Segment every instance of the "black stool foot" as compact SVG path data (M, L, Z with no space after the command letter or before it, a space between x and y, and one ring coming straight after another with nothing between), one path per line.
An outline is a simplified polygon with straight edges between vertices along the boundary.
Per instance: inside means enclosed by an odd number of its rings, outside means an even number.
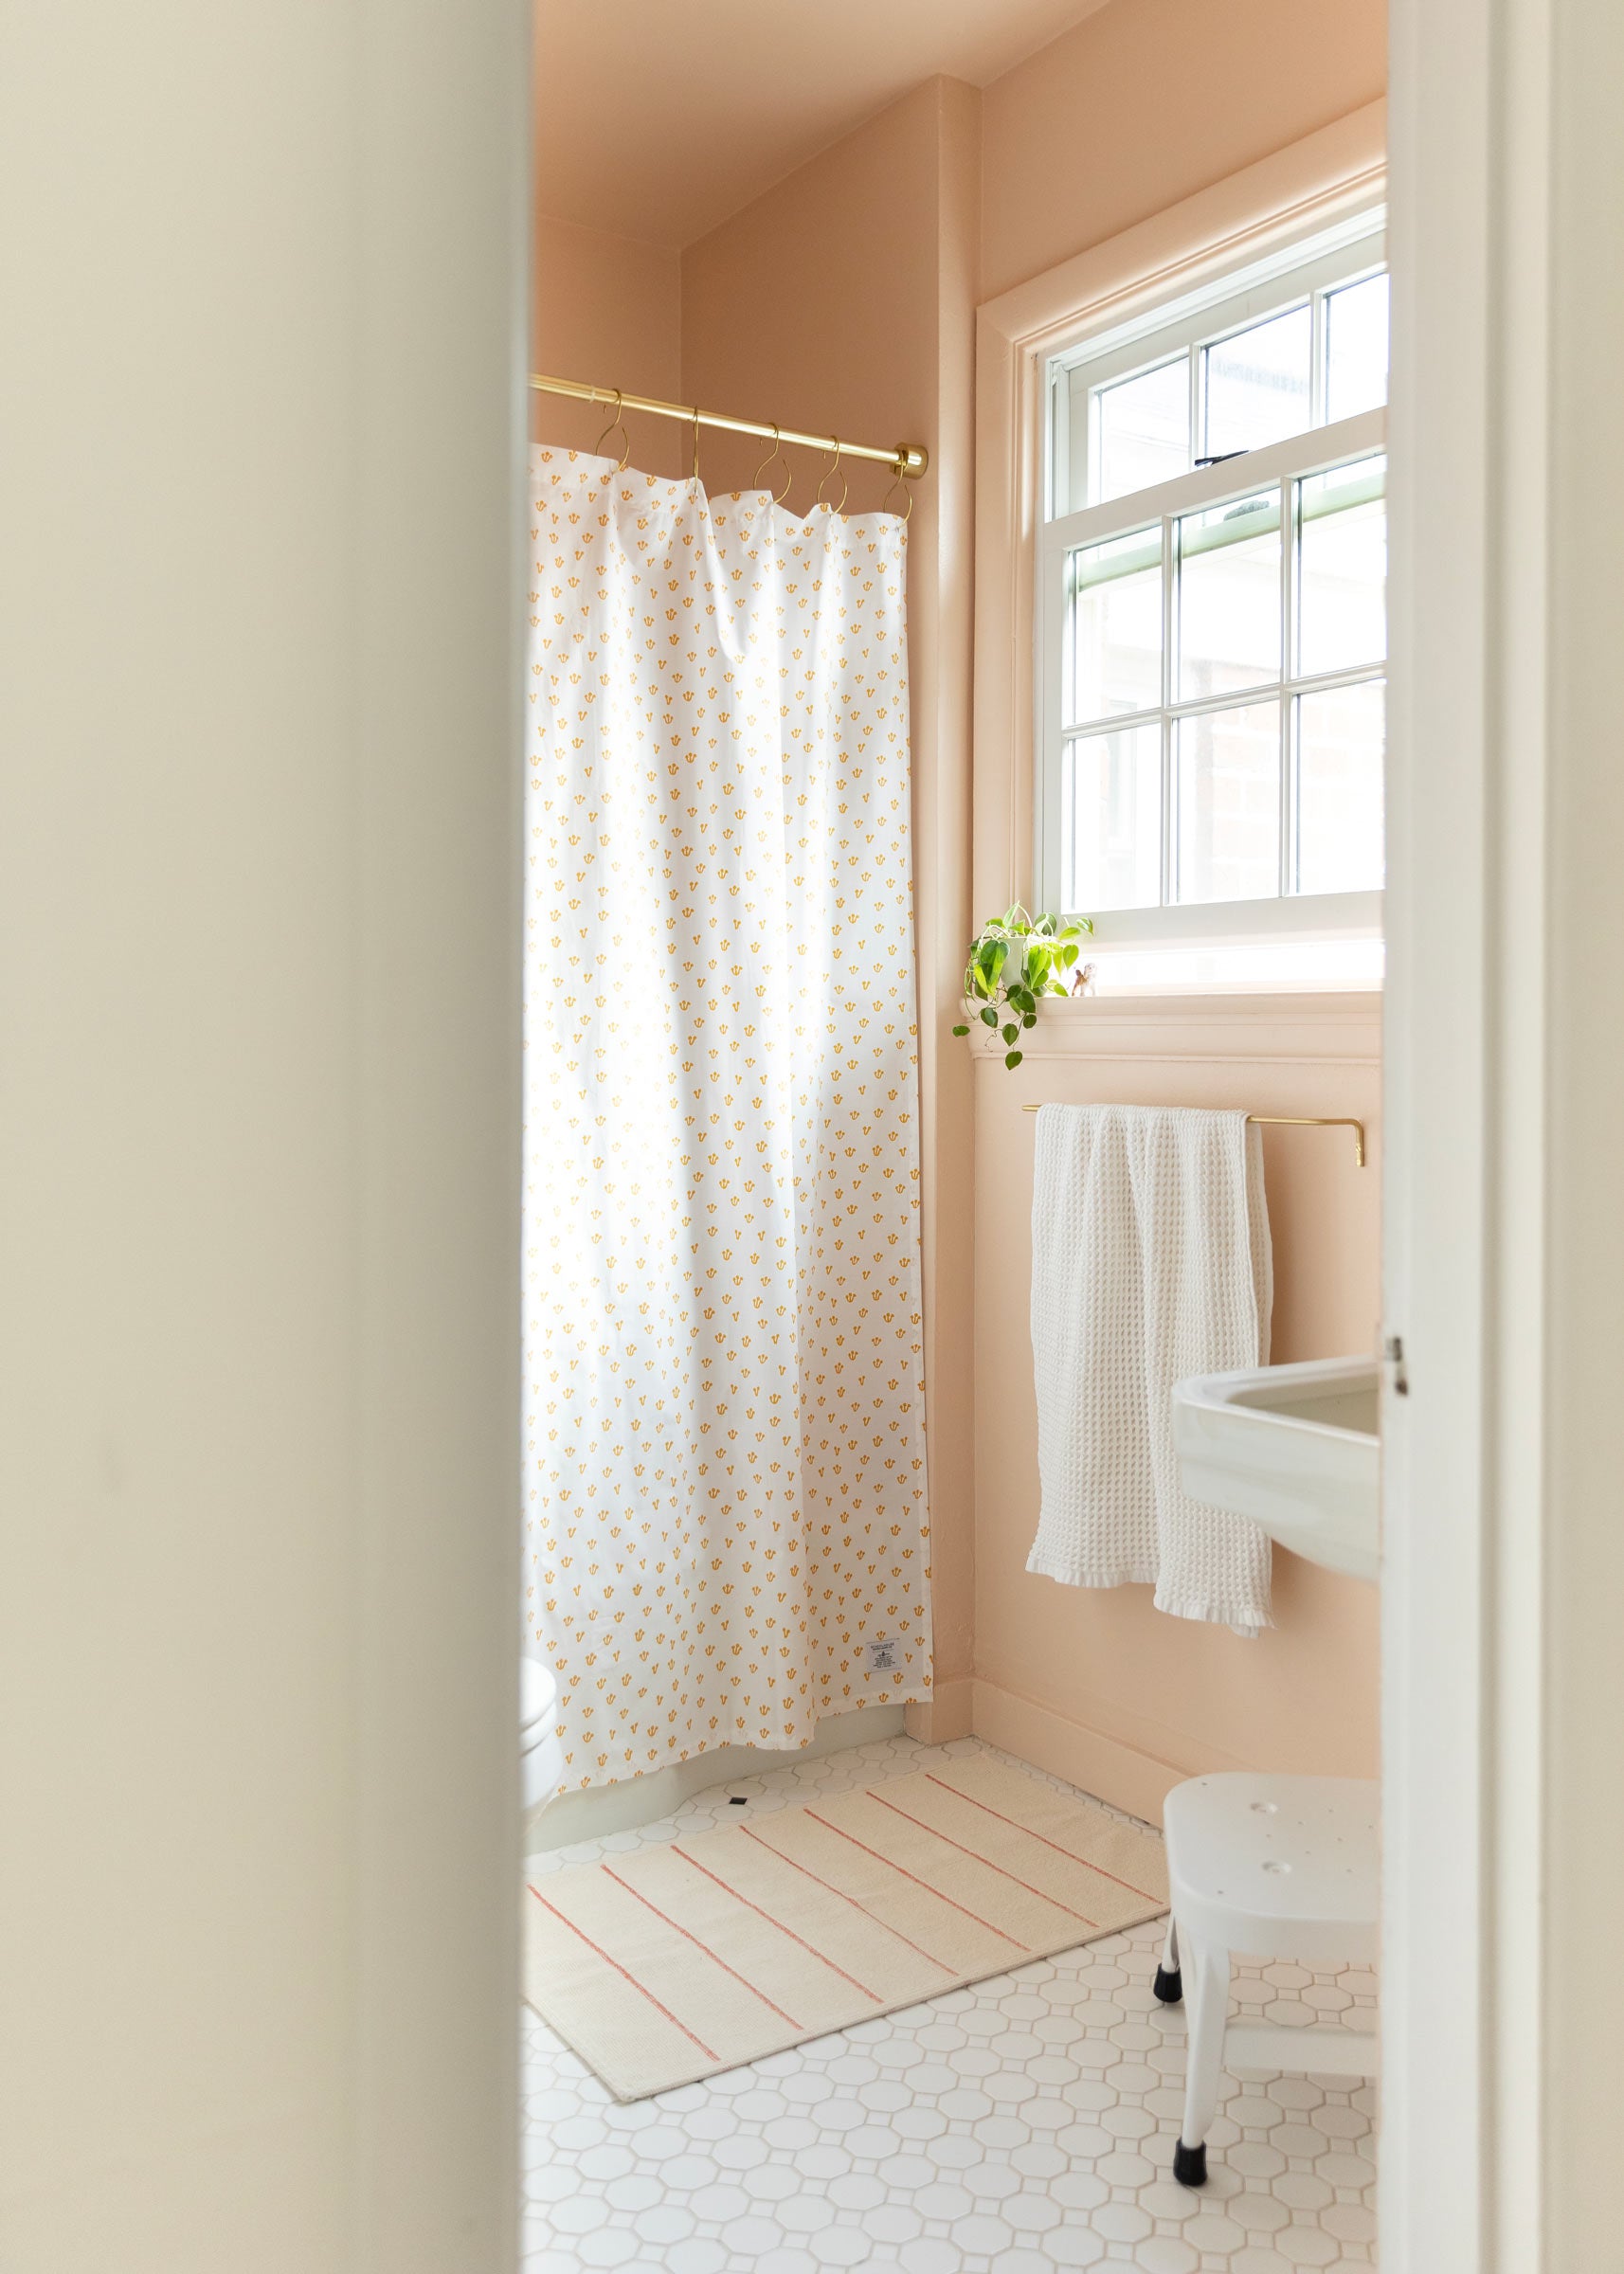
M1154 1994L1159 2001L1166 2005L1179 2004L1182 2000L1182 1971L1178 1968L1171 1969L1159 1965L1153 1984Z
M1173 2175L1177 2182L1190 2188L1203 2186L1207 2179L1206 2147L1204 2143L1192 2147L1186 2146L1181 2139L1176 2147L1173 2168Z

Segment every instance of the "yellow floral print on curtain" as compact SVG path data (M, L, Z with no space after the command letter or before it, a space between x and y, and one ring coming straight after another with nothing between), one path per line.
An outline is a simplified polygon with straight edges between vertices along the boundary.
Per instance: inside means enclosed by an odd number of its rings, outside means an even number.
M544 449L533 452L526 911L525 1592L531 1633L558 1676L567 1787L607 1783L733 1742L795 1747L825 1715L929 1691L904 532L895 515L786 514L764 491L709 500L700 486L618 471L611 460Z

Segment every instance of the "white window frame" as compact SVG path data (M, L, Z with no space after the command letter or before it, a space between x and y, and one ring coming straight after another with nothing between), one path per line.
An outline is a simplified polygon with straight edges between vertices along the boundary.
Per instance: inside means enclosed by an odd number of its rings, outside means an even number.
M1185 352L1189 356L1193 397L1202 382L1203 348L1272 314L1308 302L1314 310L1311 419L1324 413L1323 295L1385 267L1384 212L1377 206L1311 239L1284 248L1119 325L1073 340L1046 357L1041 388L1045 433L1037 466L1044 512L1036 517L1034 870L1038 906L1061 908L1064 752L1065 743L1108 722L1068 722L1064 715L1068 555L1081 547L1162 525L1164 591L1163 703L1146 715L1168 720L1272 696L1287 708L1281 748L1288 748L1291 706L1298 695L1384 677L1384 665L1306 677L1290 675L1294 482L1386 449L1387 413L1376 409L1190 472L1162 484L1066 514L1053 510L1066 493L1068 456L1079 445L1077 400ZM1181 515L1218 506L1272 485L1282 492L1283 656L1281 676L1249 699L1236 695L1173 702L1170 625L1174 524ZM1380 939L1382 926L1382 893L1287 893L1286 848L1291 840L1291 766L1286 765L1281 785L1282 890L1265 899L1163 905L1128 911L1066 910L1092 917L1101 947L1160 947ZM1167 889L1165 849L1172 825L1169 723L1164 731L1163 779L1164 891ZM1193 432L1201 433L1201 406L1192 401ZM1078 371L1087 371L1087 390L1074 385Z

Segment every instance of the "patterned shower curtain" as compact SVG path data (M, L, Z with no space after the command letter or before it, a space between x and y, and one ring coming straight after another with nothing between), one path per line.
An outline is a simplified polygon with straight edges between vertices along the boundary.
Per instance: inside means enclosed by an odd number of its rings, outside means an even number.
M611 1782L731 1743L797 1747L826 1714L928 1694L929 1667L903 524L893 515L788 514L763 491L709 500L700 486L618 470L611 460L541 448L532 455L526 1017L524 1581L531 1633L558 1676L567 1789Z

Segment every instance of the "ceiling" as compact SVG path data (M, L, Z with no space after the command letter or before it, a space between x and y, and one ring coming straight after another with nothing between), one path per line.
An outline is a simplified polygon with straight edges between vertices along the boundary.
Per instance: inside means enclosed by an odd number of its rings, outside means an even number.
M852 128L932 75L945 74L983 86L1099 7L1106 0L536 0L536 175L538 209L580 224L677 247L701 236Z

